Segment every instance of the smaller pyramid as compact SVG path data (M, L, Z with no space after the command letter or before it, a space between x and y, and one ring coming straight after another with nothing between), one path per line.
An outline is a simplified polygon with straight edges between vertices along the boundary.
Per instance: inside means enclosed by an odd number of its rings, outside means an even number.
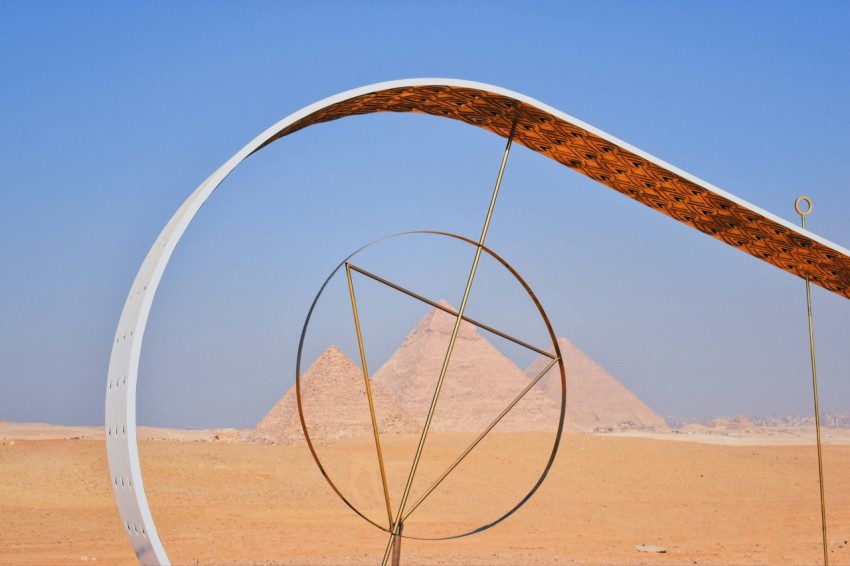
M336 346L331 346L324 351L301 377L302 401L306 423L312 441L320 443L348 437L372 435L372 427L368 402L362 370ZM298 411L296 388L295 384L272 408L250 433L249 438L255 441L288 444L303 441L304 437ZM379 434L397 434L415 432L418 426L377 384L371 382L371 387Z
M565 367L567 388L566 424L568 428L585 432L626 429L659 430L669 430L666 421L585 353L565 338L561 337L558 341ZM551 399L560 403L561 395L561 381L551 377L558 369L554 366L540 384L541 390ZM533 379L543 369L549 360L541 356L525 372L527 379Z

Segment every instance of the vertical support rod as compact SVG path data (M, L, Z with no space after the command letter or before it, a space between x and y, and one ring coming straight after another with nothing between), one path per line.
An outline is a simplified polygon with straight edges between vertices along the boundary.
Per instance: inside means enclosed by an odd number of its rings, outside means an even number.
M818 462L821 515L824 561L824 565L828 566L828 545L826 511L823 466L822 443L818 391L817 376L811 299L810 282L807 275L806 284L810 347L813 387L815 420Z
M808 275L805 276L807 304L809 336L815 419L819 479L822 531L822 538L824 561L824 566L828 566L828 542L825 497L823 466L822 446L819 403L813 322L810 282ZM812 210L812 202L808 197L800 196L795 203L795 209L800 214L802 228L806 230L806 217ZM804 211L801 207L801 203L806 203L807 207Z
M388 517L388 523L391 527L394 523L391 507L390 498L386 476L384 463L380 441L369 374L362 335L351 273L350 265L345 263L346 273L356 331L363 374L370 412L372 428L375 442L383 489Z
M392 566L400 566L400 557L402 537L403 527L403 522L400 522L397 530L398 534L393 537L392 554Z
M439 377L420 438L396 517L381 565L386 566L392 548L393 540L399 536L398 529L402 519L406 505L431 423L461 324L463 320L465 310L490 224L500 188L515 132L517 121L515 117L512 125L485 220L477 247L473 263L468 278Z

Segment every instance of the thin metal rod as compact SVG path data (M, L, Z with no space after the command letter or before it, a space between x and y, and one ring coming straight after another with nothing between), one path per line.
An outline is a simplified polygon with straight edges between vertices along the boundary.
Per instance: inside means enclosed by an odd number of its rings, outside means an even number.
M372 427L376 448L386 506L388 517L388 522L391 527L394 523L384 463L380 441L369 374L357 307L350 267L346 262L346 272L358 344L369 407Z
M511 402L460 455L410 508L402 518L402 521L406 521L410 516L425 500L466 457L513 408L540 380L557 362L559 358L555 358L549 362L547 366L517 395Z
M393 544L392 557L392 566L400 566L400 558L402 537L403 527L403 522L400 522L398 528L398 534L394 536Z
M431 306L456 317L459 313L451 308L442 305L416 293L369 272L352 264L347 264L350 269ZM477 327L494 334L546 357L550 359L556 359L553 354L529 344L487 325L465 316L461 319Z
M822 447L818 389L813 322L810 281L807 274L805 278L807 303L810 350L813 391L817 448L822 529L824 566L828 566L828 543L825 496ZM800 212L802 228L806 229L806 216L811 210L811 202L805 214Z
M497 178L470 272L439 377L420 438L396 517L396 522L393 526L392 533L396 533L408 499L434 413L451 358L472 286L499 192L501 183L513 140L517 123L514 119L500 166ZM392 534L387 545L382 563L385 566L390 553L393 539Z

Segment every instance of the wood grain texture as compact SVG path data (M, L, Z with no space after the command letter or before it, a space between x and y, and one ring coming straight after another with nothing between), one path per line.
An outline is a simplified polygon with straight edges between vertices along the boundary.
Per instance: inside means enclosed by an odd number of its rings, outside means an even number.
M348 116L384 112L416 112L454 119L482 128L504 137L508 137L514 118L519 122L514 141L544 155L626 196L781 269L850 299L850 255L843 249L783 222L716 190L709 185L636 151L614 138L527 102L501 94L464 86L434 85L411 85L362 94L325 107L282 129L261 147L306 127Z

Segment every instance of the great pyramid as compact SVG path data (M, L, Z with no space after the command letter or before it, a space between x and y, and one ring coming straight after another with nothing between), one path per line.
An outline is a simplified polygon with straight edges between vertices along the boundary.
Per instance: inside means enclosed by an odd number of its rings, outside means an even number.
M557 339L566 368L567 391L566 424L570 429L588 432L595 431L623 429L668 430L666 422L649 407L585 353L564 337ZM558 369L553 368L541 383L541 389L550 399L560 401L561 389L560 380L548 378ZM525 372L527 378L532 379L543 369L548 360L541 356Z
M329 346L302 376L302 401L309 434L314 442L329 441L351 436L372 435L372 427L362 370L336 346ZM288 444L300 441L304 438L297 408L296 389L294 385L273 407L250 433L249 438L255 441ZM417 424L384 393L379 385L372 382L371 386L378 423L378 429L381 434L391 434L416 432Z
M448 371L446 375L431 428L434 432L480 432L520 393L527 383L521 370L478 332L474 326L464 321L461 325ZM430 310L406 338L401 346L375 374L373 380L408 414L418 421L424 421L430 405L456 318L437 308ZM558 408L536 387L527 393L495 429L500 431L537 430L554 431L558 421Z

